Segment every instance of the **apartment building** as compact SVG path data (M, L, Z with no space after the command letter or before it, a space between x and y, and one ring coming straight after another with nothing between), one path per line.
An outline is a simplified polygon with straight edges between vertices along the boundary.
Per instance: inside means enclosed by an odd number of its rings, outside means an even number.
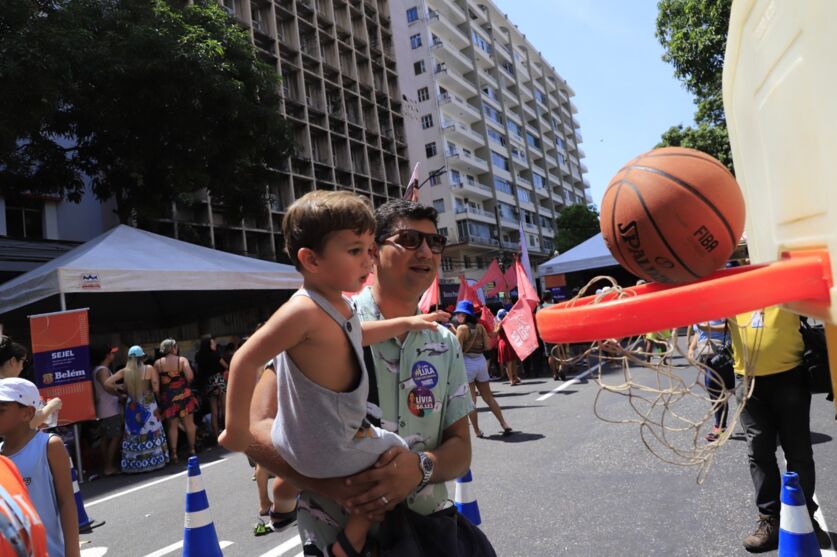
M452 281L461 274L478 279L495 256L509 264L520 245L520 222L533 267L554 254L555 220L563 206L591 203L579 127L571 87L505 15L490 0L390 0L400 86L411 109L404 114L410 161L422 161L427 173L440 167L446 171L420 189L421 202L436 207L440 214L440 227L450 240L442 262L443 280Z

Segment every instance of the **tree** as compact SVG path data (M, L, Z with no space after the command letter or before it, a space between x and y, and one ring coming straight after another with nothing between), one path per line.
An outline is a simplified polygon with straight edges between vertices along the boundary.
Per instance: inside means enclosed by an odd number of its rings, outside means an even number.
M674 74L695 97L697 108L695 116L696 127L674 126L665 132L658 146L682 146L701 150L717 158L732 170L732 160L723 107L722 90L722 72L731 4L731 0L659 0L656 36L665 50L663 60L674 66Z
M556 237L555 246L559 253L563 253L592 237L600 232L599 214L595 207L580 204L568 206L561 210L560 214L556 220Z
M211 0L200 0L191 5L161 0L8 0L0 14L0 124L0 195L13 195L27 190L35 194L57 194L76 203L84 195L86 178L98 200L115 199L123 222L133 213L158 212L173 201L190 197L204 188L234 216L265 211L266 186L291 148L290 133L279 113L279 79L274 69L257 58L246 31Z

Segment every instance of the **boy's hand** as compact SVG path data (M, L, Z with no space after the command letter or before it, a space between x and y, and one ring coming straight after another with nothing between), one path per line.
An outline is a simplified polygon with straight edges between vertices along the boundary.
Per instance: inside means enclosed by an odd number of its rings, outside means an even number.
M243 452L251 445L252 436L247 425L240 426L229 425L220 433L218 440L219 444L231 451L238 452Z
M428 314L411 316L403 319L405 319L410 331L432 330L436 328L436 323L447 323L452 315L444 311L436 311Z

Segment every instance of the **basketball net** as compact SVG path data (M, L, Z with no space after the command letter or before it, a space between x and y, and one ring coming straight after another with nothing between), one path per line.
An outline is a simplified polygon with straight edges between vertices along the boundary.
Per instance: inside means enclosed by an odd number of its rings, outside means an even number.
M745 373L737 388L725 389L723 380L718 373L697 359L697 353L691 358L683 348L688 347L695 335L690 325L685 335L678 335L677 330L672 330L670 338L656 342L663 352L645 351L642 337L595 341L582 353L571 357L565 345L554 345L551 355L562 365L573 366L579 362L593 360L599 363L594 379L599 388L594 403L594 412L597 418L609 423L638 425L641 440L647 449L658 459L674 465L698 468L697 484L705 480L718 451L730 438L754 386L753 367L761 339L761 328L753 339L756 352L749 354L746 328L738 328L743 340ZM573 300L584 297L594 284L606 281L611 285L600 290L592 303L601 303L605 297L610 301L636 294L621 289L612 277L596 276L584 287ZM707 442L704 437L711 429L715 419L715 411L720 409L727 405L727 426L715 441ZM625 397L626 405L612 404L608 397ZM707 387L707 382L715 383L712 395ZM734 321L729 321L729 327L739 327ZM705 348L710 351L709 340Z

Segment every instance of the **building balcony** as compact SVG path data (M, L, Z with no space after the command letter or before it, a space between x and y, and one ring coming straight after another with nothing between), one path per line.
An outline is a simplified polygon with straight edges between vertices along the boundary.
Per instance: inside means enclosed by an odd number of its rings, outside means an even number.
M582 182L585 188L589 189L591 186L590 182L585 176L582 180Z
M482 116L480 111L471 105L460 96L447 92L442 94L438 95L438 102L442 111L458 120L472 123L481 120Z
M470 198L485 200L493 198L492 191L490 187L475 180L470 180L466 179L456 183L451 183L451 189L456 191Z
M531 232L538 232L538 228L536 224L533 224L525 222L524 221L523 226L524 230Z
M467 36L447 17L435 11L431 11L428 16L428 21L431 31L442 39L451 41L455 46L461 49L467 47L470 43Z
M469 244L479 246L499 247L499 241L495 239L487 237L479 236L468 234L460 235L460 239L461 243Z
M478 67L478 73L481 83L489 85L495 89L498 89L498 83L496 79L488 72L483 70L483 69Z
M528 146L529 151L532 156L533 159L537 159L545 157L544 156L544 155L540 148L534 146L530 144Z
M583 162L579 162L579 168L582 174L588 172L588 170L587 166Z
M542 187L536 186L534 192L535 190L536 195L545 198L549 197L549 192L547 188L546 187Z
M576 129L575 131L575 135L577 143L581 143L583 142L583 138L581 133L579 129Z
M553 157L549 155L545 155L545 159L547 168L549 170L553 169L558 166L557 160Z
M460 206L455 208L456 219L470 219L485 223L496 224L496 219L493 213L479 208L468 206Z
M487 23L487 16L483 6L483 8L480 7L480 3L475 0L466 0L467 6L473 13L475 17L475 21L481 24L483 23Z
M566 102L567 104L569 101L569 97L566 91L562 89L559 89L558 92L559 98L562 103Z
M584 150L579 147L578 149L577 147L577 151L579 158L583 158L586 157L586 154Z
M526 102L534 100L534 96L530 88L522 84L520 84L518 88L522 99Z
M543 227L541 230L544 237L553 238L555 237L555 233L553 229L547 227Z
M568 109L566 104L562 104L560 109L563 119L570 120L572 119L572 116Z
M525 178L521 176L517 176L515 179L515 183L518 184L526 186L530 190L534 188L532 182Z
M458 93L462 94L468 98L477 94L477 89L474 84L452 68L442 64L437 64L434 68L434 75L437 82L446 88Z
M482 146L485 144L483 136L466 125L460 122L453 120L442 120L441 124L442 130L446 136L470 147L474 148Z
M511 51L504 43L509 41L503 38L497 34L497 28L494 28L493 31L494 32L496 41L495 44L497 48L494 48L495 55L499 55L502 59L508 62L513 62L513 59Z
M458 24L464 23L468 20L465 12L454 3L447 0L428 0L428 6L431 10L442 13Z
M507 88L504 87L502 90L507 106L514 107L518 105L519 101L518 97Z
M533 121L537 120L537 114L534 109L530 107L527 103L522 104L523 111L526 116L526 121Z
M502 241L502 240L499 242L501 247L505 249L515 250L519 250L520 246L519 242Z
M488 162L484 159L477 157L471 153L463 150L457 150L455 151L445 151L445 155L448 163L454 167L463 168L468 172L475 174L483 173L488 171Z
M467 72L472 70L473 66L472 61L450 42L437 39L431 44L431 52L436 60L444 63L460 72Z
M485 69L491 68L495 65L495 61L492 58L490 52L487 52L475 44L473 49L475 53L475 58L477 63L480 68Z
M512 161L516 164L524 169L528 169L529 165L529 161L525 155L512 153ZM531 183L530 186L531 188Z

